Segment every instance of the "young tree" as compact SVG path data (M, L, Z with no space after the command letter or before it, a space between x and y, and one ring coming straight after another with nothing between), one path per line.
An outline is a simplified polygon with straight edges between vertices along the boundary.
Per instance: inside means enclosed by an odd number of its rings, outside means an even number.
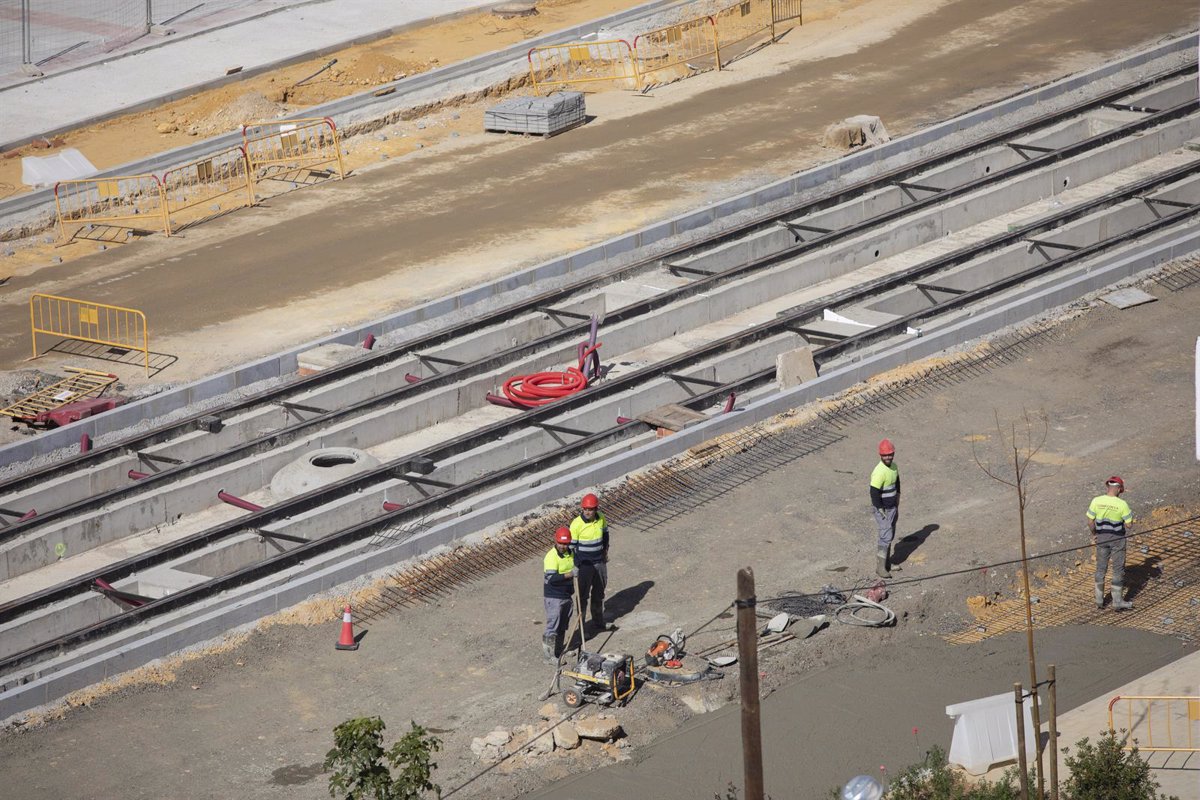
M437 764L432 761L432 754L441 749L441 741L413 722L410 730L386 752L382 746L382 735L386 725L379 716L346 720L334 728L334 747L326 755L323 769L334 771L329 780L330 795L348 800L420 800L429 790L440 796L441 788L430 781Z

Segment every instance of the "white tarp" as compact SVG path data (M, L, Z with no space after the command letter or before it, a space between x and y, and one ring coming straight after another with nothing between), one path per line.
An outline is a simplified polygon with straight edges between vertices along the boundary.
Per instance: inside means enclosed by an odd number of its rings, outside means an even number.
M948 762L959 766L974 775L982 775L993 765L1017 759L1017 737L1015 699L1010 692L994 696L947 706L946 713L955 721ZM1026 696L1023 705L1027 755L1034 755L1035 740L1032 722L1032 697Z
M45 157L22 157L22 183L32 187L43 187L52 186L59 181L83 178L95 174L98 170L78 149L68 148L57 154Z

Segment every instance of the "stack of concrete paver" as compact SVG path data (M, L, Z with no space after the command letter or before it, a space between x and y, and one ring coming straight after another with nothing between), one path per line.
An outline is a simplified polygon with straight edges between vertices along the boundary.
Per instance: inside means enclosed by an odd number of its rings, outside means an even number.
M487 110L484 119L485 131L524 133L551 136L583 123L586 119L584 95L579 92L559 92L546 97L520 97L507 100Z

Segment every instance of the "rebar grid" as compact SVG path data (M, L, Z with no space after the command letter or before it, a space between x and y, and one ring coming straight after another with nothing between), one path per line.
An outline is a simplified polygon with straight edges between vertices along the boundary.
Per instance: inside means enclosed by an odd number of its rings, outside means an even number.
M1194 518L1168 524L1147 534L1131 536L1128 541L1125 587L1127 599L1134 602L1134 609L1115 613L1107 600L1104 609L1097 609L1093 601L1094 553L1075 567L1063 573L1046 575L1041 586L1031 591L1038 600L1033 607L1033 624L1037 628L1071 625L1108 625L1149 630L1156 633L1174 635L1185 640L1195 640L1200 632L1200 527ZM956 644L972 644L994 636L1025 630L1024 599L1020 596L988 604L976 613L976 621L971 628L946 637L947 641Z
M934 363L899 381L895 381L877 389L857 394L822 411L819 416L820 421L836 429L843 429L875 413L894 410L911 401L966 381L983 376L991 369L1024 357L1031 348L1041 345L1060 334L1060 327L1056 321L1044 321L992 342L989 347L966 353L954 360Z
M1194 256L1187 256L1173 261L1154 279L1154 283L1173 292L1180 291L1200 283L1200 257Z

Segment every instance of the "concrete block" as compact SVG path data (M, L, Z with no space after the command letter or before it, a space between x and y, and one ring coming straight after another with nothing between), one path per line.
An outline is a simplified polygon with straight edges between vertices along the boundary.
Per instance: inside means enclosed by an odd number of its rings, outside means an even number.
M344 363L361 355L365 352L362 348L355 345L345 344L327 344L298 354L298 373L302 376L311 375L337 365Z
M777 380L777 385L780 391L790 389L815 379L818 375L813 355L813 347L801 347L778 355L776 360Z
M162 566L151 569L139 576L137 580L129 587L124 586L120 587L139 595L158 599L210 580L210 576L186 572L166 566Z

